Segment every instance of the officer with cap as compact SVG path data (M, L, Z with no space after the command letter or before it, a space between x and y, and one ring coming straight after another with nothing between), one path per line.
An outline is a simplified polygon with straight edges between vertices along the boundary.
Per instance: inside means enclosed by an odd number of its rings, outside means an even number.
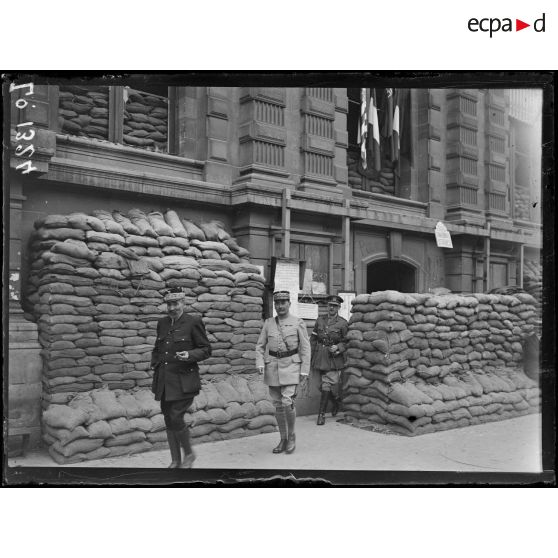
M340 380L341 372L344 366L344 357L346 337L348 330L348 322L338 314L343 299L336 295L332 295L327 298L328 313L324 316L319 316L316 322L310 338L312 353L311 365L313 370L317 370L321 377L320 382L321 397L317 424L322 426L325 422L325 414L327 410L328 400L332 400L332 416L336 416L339 408L340 396Z
M157 325L155 346L152 353L151 366L153 373L152 389L156 400L161 402L161 408L164 418L172 461L168 468L190 468L195 460L195 455L191 447L188 430L183 418L201 388L198 363L211 355L211 349L201 317L185 314L185 296L181 288L173 288L164 292L164 300L167 305L168 316L161 319ZM181 455L181 445L184 451L184 459Z
M256 346L256 366L260 373L264 375L264 383L268 386L270 395L276 410L276 417L281 438L279 444L273 449L273 453L292 453L295 449L296 442L295 431L295 424L296 412L294 402L299 382L302 390L306 385L310 368L310 344L305 322L290 313L290 293L286 291L276 291L273 295L274 304L277 316L268 318L265 322Z

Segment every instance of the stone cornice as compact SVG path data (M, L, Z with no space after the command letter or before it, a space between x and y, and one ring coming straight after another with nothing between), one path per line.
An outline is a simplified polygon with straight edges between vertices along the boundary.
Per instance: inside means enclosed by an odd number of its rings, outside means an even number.
M184 199L220 205L230 205L230 191L226 186L185 178L176 177L144 172L140 172L100 166L90 161L78 161L54 157L51 161L48 174L44 175L42 179L103 189L131 192L176 199Z

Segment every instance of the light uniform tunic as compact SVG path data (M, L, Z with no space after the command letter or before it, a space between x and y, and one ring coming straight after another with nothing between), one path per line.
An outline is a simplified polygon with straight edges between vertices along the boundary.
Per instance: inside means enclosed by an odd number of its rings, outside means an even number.
M284 319L279 321L279 331L274 317L266 319L255 348L256 354L256 367L264 367L264 383L269 386L282 386L299 384L300 374L309 374L311 349L306 326L303 320L290 314ZM298 353L284 357L271 356L268 352L284 352L298 349Z

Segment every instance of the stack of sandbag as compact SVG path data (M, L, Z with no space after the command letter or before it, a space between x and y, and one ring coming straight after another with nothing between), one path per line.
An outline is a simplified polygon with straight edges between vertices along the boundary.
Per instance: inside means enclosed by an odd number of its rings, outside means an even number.
M137 388L129 391L100 389L72 396L65 404L50 404L43 413L43 438L53 459L60 464L132 454L167 447L167 441L163 416L160 411L160 406L149 390ZM225 382L205 383L185 418L195 443L228 439L275 431L276 425L273 404L268 400L267 391L261 381L249 381L242 377L234 376Z
M125 99L123 130L123 143L137 147L162 152L167 152L168 127L168 99L154 95L134 90L126 90Z
M351 152L347 151L348 181L350 187L370 192L390 195L394 195L394 174L392 166L387 160L383 160L381 170L378 172L372 169L370 160L369 159L367 169L363 169L360 160L360 152Z
M516 184L514 191L514 217L517 219L522 219L527 221L531 221L530 214L531 198L529 189Z
M363 178L362 174L358 170L358 165L359 155L354 152L347 151L348 180L349 186L356 189L362 189Z
M43 347L44 376L43 381L45 398L58 400L65 393L88 391L105 385L112 389L130 389L151 384L150 360L155 338L157 320L166 314L161 292L168 287L180 287L185 291L188 311L202 315L213 347L213 356L202 364L200 372L219 380L236 373L254 373L254 347L261 329L263 281L258 269L249 263L247 251L239 246L219 222L196 224L179 218L175 211L145 213L134 208L128 212L97 210L92 214L51 215L37 221L31 245L31 265L25 307L39 324L39 339Z
M525 290L535 298L536 304L535 304L539 317L542 315L542 269L539 261L525 259L524 264L523 283Z
M59 86L59 105L58 116L60 132L68 134L106 140L108 139L108 99L109 87Z
M539 407L540 392L536 383L522 372L522 340L532 333L537 322L533 297L526 293L511 295L482 294L464 295L407 294L394 291L383 291L367 295L358 295L353 302L348 338L347 362L343 402L345 414L354 419L389 425L392 430L403 434L412 435L503 419L537 411Z

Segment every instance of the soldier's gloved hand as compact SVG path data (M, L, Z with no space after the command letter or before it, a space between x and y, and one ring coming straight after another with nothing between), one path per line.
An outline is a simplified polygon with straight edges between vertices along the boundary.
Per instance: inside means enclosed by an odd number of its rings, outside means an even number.
M303 375L301 374L299 383L299 387L302 394L303 394L307 391L308 387L308 375Z
M262 366L258 367L258 373L261 375L265 374L264 373L264 368L265 367Z
M338 350L338 345L332 345L329 347L329 351L332 353L336 353Z

